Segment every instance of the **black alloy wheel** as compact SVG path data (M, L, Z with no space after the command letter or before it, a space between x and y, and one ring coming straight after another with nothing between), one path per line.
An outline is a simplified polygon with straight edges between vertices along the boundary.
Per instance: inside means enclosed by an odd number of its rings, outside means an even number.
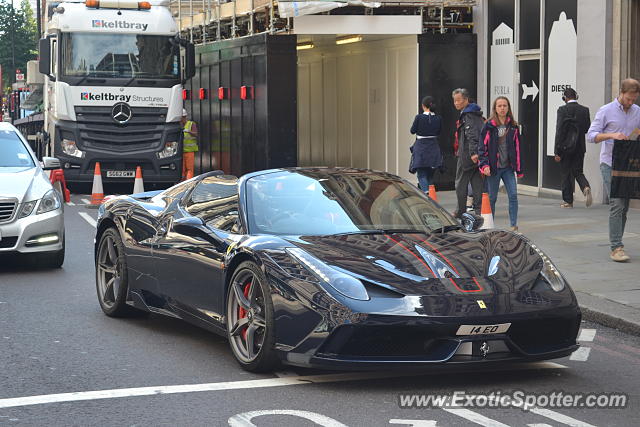
M255 263L247 261L239 265L230 282L227 297L227 307L226 314L228 339L235 358L245 370L253 372L263 372L271 370L277 365L278 361L274 347L275 339L273 315L273 306L267 282L263 273Z
M124 246L118 232L115 228L109 228L102 235L98 247L98 251L96 259L96 285L99 303L104 313L111 317L123 317L131 315L139 311L126 304L126 300L128 289L127 279L128 281L126 258L124 252Z

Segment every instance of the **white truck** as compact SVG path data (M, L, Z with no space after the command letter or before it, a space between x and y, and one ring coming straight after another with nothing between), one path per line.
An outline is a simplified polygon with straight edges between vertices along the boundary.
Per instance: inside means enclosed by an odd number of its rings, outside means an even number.
M59 158L67 181L73 183L92 182L96 162L100 162L105 182L121 182L125 178L133 178L137 166L141 166L146 183L171 184L180 181L182 165L181 119L183 108L183 84L195 74L195 53L193 44L179 38L179 28L168 7L169 0L136 1L132 0L68 0L48 5L44 35L39 44L40 57L39 70L45 76L43 93L44 123L44 154Z

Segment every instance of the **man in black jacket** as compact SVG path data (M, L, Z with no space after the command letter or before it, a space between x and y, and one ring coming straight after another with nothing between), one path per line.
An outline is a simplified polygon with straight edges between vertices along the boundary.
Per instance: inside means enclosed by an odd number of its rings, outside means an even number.
M586 207L592 206L592 198L590 185L583 172L583 166L586 149L585 144L585 136L590 126L590 113L588 108L579 104L577 100L578 96L576 91L572 88L566 88L563 94L565 105L558 108L555 141L555 161L560 163L562 176L561 181L562 197L564 201L560 206L564 208L573 208L574 183L576 180L586 198ZM575 147L567 147L567 138L571 138L567 134L571 132L570 127L577 127L578 131Z
M456 123L455 144L456 156L458 157L455 182L457 201L457 208L453 215L458 218L466 211L466 204L468 188L470 182L473 194L473 207L477 215L481 215L481 202L483 187L482 177L478 168L478 147L481 142L480 135L484 122L481 109L477 104L470 102L468 89L458 88L453 91L452 95L455 108L461 113Z

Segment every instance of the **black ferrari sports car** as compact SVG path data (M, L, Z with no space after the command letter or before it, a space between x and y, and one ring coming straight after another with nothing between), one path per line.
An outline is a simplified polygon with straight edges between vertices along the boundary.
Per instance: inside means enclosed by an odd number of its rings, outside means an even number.
M124 316L143 311L177 317L228 337L233 354L243 368L252 371L271 370L280 362L298 366L357 369L443 364L541 360L566 356L575 350L581 315L574 293L551 260L523 235L496 229L478 231L479 219L467 214L460 223L410 183L388 173L345 168L294 168L254 172L238 178L214 170L165 190L117 197L100 206L95 245L96 284L100 306L108 316Z

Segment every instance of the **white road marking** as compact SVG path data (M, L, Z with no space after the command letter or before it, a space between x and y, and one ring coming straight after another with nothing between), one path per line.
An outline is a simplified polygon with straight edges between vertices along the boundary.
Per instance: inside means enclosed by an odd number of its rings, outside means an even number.
M323 427L347 427L346 425L326 416L312 412L296 410L259 410L239 414L232 416L228 421L230 427L256 427L257 425L252 422L253 418L266 415L284 415L295 416L309 420Z
M73 202L69 201L70 202L66 202L66 205L71 206L75 206L77 205Z
M397 419L392 419L388 421L391 424L399 424L412 427L436 427L437 425L435 420L419 420Z
M545 408L533 408L528 411L546 417L558 422L568 425L572 427L597 427L573 418Z
M79 200L85 204L90 204L90 203L89 199L85 198L82 198Z
M570 360L579 361L587 361L589 357L591 348L585 347L581 347L570 355Z
M480 414L476 412L466 409L458 409L442 408L443 410L458 416L474 423L487 427L509 427L509 426L498 421L491 419Z
M548 424L527 424L528 427L554 427Z
M578 341L586 341L590 342L594 340L596 333L596 329L581 329L579 336L577 340Z
M97 225L97 224L96 220L87 213L85 212L79 212L79 215L87 221L91 226L95 228Z
M361 373L333 374L264 379L213 383L144 387L76 392L0 399L0 408L16 407L52 403L70 402L128 397L184 393L246 389L299 385L318 383L325 383L401 377L416 376L415 372L365 372ZM566 366L551 362L538 362L492 370L482 370L485 372L566 368ZM425 375L439 375L438 371L424 374Z

